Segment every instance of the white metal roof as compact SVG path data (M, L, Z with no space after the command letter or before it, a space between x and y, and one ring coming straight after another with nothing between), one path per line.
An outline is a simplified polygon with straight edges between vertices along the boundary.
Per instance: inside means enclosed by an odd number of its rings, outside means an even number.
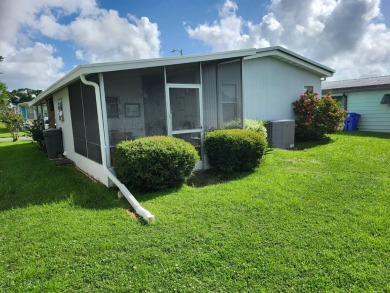
M250 58L273 57L315 73L322 77L328 77L333 75L334 70L304 57L277 45L276 47L271 47L259 49L247 49L204 54L173 57L147 59L123 61L117 62L97 63L78 66L60 79L50 86L32 101L31 100L30 105L34 105L45 99L57 91L74 81L80 78L80 75L133 69L164 66L197 62L211 61L216 60L232 58Z
M369 88L373 89L384 86L388 86L390 89L390 75L385 76L373 77L347 80L334 81L322 82L322 91L330 90L337 91L335 90L355 91L359 89Z

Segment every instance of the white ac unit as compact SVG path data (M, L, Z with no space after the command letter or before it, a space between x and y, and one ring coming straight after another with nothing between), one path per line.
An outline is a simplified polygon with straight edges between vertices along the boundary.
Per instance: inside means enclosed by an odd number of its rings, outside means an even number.
M268 140L271 146L275 148L289 149L294 147L295 125L295 120L290 120L287 119L283 120L268 121L266 125L268 137Z

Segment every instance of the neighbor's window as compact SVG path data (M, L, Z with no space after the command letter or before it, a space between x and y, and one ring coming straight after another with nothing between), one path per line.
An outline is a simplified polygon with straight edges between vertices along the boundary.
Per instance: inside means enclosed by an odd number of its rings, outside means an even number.
M309 91L313 92L314 88L313 86L304 86L305 91Z
M347 97L345 96L332 96L332 97L336 102L340 102L340 108L343 110L347 110Z
M31 119L31 120L35 119L35 110L32 108L26 108L27 112L27 119Z

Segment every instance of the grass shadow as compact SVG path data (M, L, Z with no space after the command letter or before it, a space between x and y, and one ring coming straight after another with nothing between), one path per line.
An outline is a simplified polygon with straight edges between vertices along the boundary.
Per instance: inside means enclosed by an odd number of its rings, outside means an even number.
M341 131L336 134L344 136L363 137L370 137L384 139L390 139L390 133L381 132L377 132L359 131Z
M131 191L133 195L134 195L138 202L140 202L140 203L155 199L155 198L162 197L169 195L173 193L179 192L182 187L183 189L184 183L182 186L178 186L160 190L144 192L140 191L135 191L133 192Z
M254 170L240 173L237 172L233 173L223 173L219 172L214 169L210 169L206 170L195 171L188 181L187 185L192 187L197 188L224 183L235 180L239 180L244 178L252 174L253 174Z
M162 197L176 193L186 186L196 188L200 188L217 184L224 183L235 180L239 180L244 178L254 173L255 170L239 173L234 173L226 174L218 172L213 169L208 169L206 170L200 170L194 172L186 183L180 186L170 188L161 190L146 192L136 191L132 192L139 202L141 203L149 201L159 197Z
M71 205L89 209L98 209L125 208L129 206L126 201L117 199L117 193L114 189L109 189L101 183L94 182L74 166L55 166L53 161L48 160L46 153L39 149L34 143L26 142L6 143L2 142L0 145L0 211L24 207L32 205L43 205L56 203L66 201Z
M300 150L309 149L313 148L330 144L334 142L334 140L330 137L326 136L324 139L318 140L299 141L295 141L295 145L294 148L288 149L293 151L296 150Z

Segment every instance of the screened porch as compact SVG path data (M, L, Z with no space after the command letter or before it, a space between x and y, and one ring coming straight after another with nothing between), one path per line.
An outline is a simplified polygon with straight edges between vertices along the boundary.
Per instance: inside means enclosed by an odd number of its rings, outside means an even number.
M204 151L202 147L205 133L220 128L233 121L241 123L242 117L241 60L222 60L210 62L194 63L106 72L98 75L90 75L87 79L98 83L101 89L101 96L105 123L109 146L108 159L108 167L113 165L111 159L116 146L119 142L148 136L165 135L174 136L190 142L197 150L202 160L195 167L199 169L204 168L203 160L204 156ZM94 99L93 88L85 85L78 81L68 87L69 91L72 116L73 133L76 152L101 164L100 148L96 103Z

